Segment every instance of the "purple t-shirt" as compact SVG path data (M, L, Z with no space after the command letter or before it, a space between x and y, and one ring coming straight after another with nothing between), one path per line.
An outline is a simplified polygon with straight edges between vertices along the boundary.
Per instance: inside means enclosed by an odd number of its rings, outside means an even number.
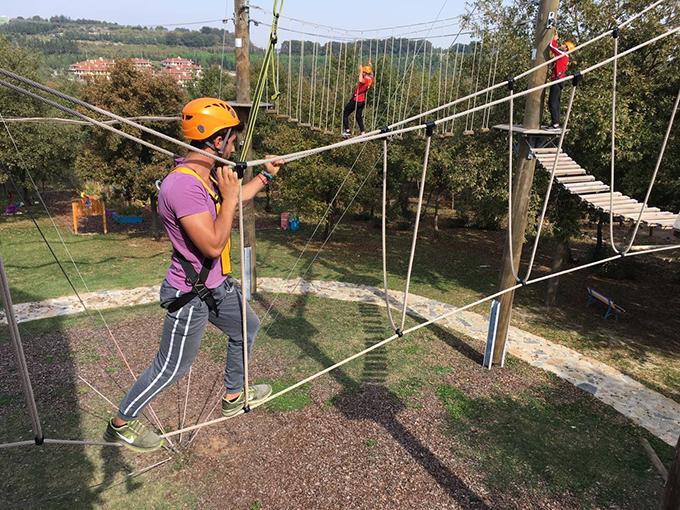
M174 249L183 255L193 266L197 273L201 272L204 256L181 227L179 220L183 217L207 211L211 214L214 221L217 217L215 204L202 182L193 176L177 172L173 172L163 180L160 189L158 204L159 213ZM186 275L174 252L166 276L167 281L174 287L183 292L187 292L192 289L186 282ZM217 288L226 278L222 273L220 258L214 259L206 281L207 288Z

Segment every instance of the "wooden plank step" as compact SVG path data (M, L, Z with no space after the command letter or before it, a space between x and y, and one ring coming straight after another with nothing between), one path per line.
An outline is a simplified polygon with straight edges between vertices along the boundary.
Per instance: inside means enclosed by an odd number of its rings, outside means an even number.
M595 181L595 177L590 175L578 175L576 176L556 176L558 182L563 183L571 183L590 182Z
M535 148L531 151L537 154L548 154L552 153L553 154L557 152L557 148L553 147L547 147L543 148ZM565 152L560 152L563 153Z
M572 188L572 189L566 188L572 193L580 195L584 193L589 193L601 191L607 191L609 186L603 185L599 185L597 186L593 186L585 188L583 187Z
M596 203L608 203L610 199L611 195L610 193L600 193L601 196L596 196L584 198L584 200L588 200L589 202ZM618 199L622 199L631 200L635 202L638 201L629 196L623 195L619 192L615 192L613 195L614 200Z
M555 158L555 154L547 155L543 154L539 154L536 158L540 161L545 161L554 162ZM559 164L559 162L568 162L575 163L575 161L570 157L563 154L560 154L557 159Z
M633 200L618 200L620 201L615 200L612 205L614 208L618 206L633 206L637 204L637 202ZM610 207L609 202L603 203L597 203L587 202L591 205L604 211L608 212Z
M580 197L584 200L592 201L598 200L604 197L609 197L610 193L595 193L597 194L587 195L583 195ZM620 197L631 198L626 196L625 196L620 192L613 192L614 198Z
M572 164L564 163L566 164L559 163L554 167L558 170L579 169L583 168L578 165L576 164ZM540 163L543 168L548 171L551 171L553 167L553 163Z
M595 186L600 186L602 185L607 186L608 190L610 188L601 181L595 181L581 184L577 183L571 184L565 184L565 187L570 188L568 189L577 188Z
M569 176L586 175L586 171L582 169L572 169L562 170L558 169L555 171L555 175L559 177L560 176Z
M630 205L615 205L613 209L614 213L631 214L639 214L643 207L636 205L632 204ZM658 213L662 211L657 208L649 208L649 207L645 209L645 213Z

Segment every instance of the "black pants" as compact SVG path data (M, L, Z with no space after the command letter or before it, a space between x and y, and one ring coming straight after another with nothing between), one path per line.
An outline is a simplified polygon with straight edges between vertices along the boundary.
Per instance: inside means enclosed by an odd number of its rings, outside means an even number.
M559 124L560 120L560 114L561 92L564 87L564 83L557 83L559 84L554 84L550 87L549 98L549 109L551 117L551 125Z
M365 132L365 127L363 119L363 112L365 105L365 101L358 102L352 99L345 105L343 112L343 130L349 130L349 117L356 109L356 120L358 125L361 132Z

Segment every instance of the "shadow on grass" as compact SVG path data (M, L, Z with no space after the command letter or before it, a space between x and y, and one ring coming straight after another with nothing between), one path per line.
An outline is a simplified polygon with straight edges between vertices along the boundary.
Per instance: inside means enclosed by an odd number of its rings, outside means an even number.
M398 395L383 386L389 372L385 347L378 347L366 355L360 380L355 380L341 366L328 374L342 386L341 393L332 399L335 407L350 420L371 420L382 426L427 473L463 508L485 509L489 508L474 491L470 488L415 435L399 421L398 416L406 407ZM305 355L325 367L335 364L334 360L311 340L318 330L304 318L308 296L301 295L296 298L291 308L295 312L293 317L287 316L280 310L272 308L274 318L281 317L277 322L277 330L281 334L286 328L286 322L294 321L296 334L287 336ZM369 347L383 340L383 329L378 307L371 305L360 304L359 308L362 315L362 328L366 336L365 346ZM256 298L266 309L271 305L261 294Z
M560 385L533 389L531 394L505 395L488 398L469 398L455 386L441 385L435 391L446 408L449 430L456 442L456 453L468 458L479 466L478 472L483 474L489 487L501 492L521 496L545 496L545 489L562 499L570 494L583 507L658 508L661 487L639 442L639 432L613 410L577 392L564 392ZM671 458L673 449L650 437L663 457Z
M121 473L127 474L133 470L124 459L118 447L43 444L3 449L0 465L0 498L3 508L97 508L107 504L101 494L113 485L118 485ZM44 436L53 439L88 439L99 440L105 426L106 409L94 395L84 408L80 397L91 391L78 380L78 357L82 354L72 351L79 343L62 327L60 318L52 318L48 328L26 324L19 325L26 358ZM31 425L18 374L15 355L6 326L0 326L0 438L3 443L32 439ZM36 299L29 295L13 292L13 299L28 301ZM128 491L134 491L139 485L129 477L125 481Z

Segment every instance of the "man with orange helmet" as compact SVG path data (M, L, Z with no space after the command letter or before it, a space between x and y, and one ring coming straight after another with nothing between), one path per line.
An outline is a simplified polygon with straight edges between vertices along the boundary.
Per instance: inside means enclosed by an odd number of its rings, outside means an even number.
M343 112L343 127L342 136L347 139L351 134L349 127L349 117L352 112L355 112L356 120L360 130L361 134L365 134L365 127L363 119L363 112L365 105L367 92L373 84L374 80L373 73L373 69L370 60L367 66L359 66L359 71L358 82L353 91L352 99L345 105Z
M566 41L563 45L558 45L558 35L555 29L553 38L548 47L554 56L560 56L553 64L550 81L555 81L565 77L567 72L567 68L569 63L569 57L567 53L571 51L575 48L575 44L571 41ZM561 92L564 87L564 82L552 84L549 93L549 109L551 117L551 127L556 129L560 127Z
M214 158L192 150L162 182L159 193L158 210L173 247L171 263L160 289L160 305L167 310L159 350L152 363L140 376L121 402L116 416L110 419L104 436L107 441L116 442L135 451L146 452L160 448L164 441L159 435L143 426L137 416L159 394L187 372L198 352L206 326L209 321L228 336L227 359L224 375L225 392L222 401L222 414L226 417L233 416L248 405L260 402L271 394L271 387L265 384L248 386L248 403L244 396L243 338L241 312L241 290L231 277L230 236L239 194L239 177L229 166L216 166ZM213 155L228 158L234 153L237 134L244 127L234 110L227 102L214 98L199 98L188 103L182 110L182 132L193 146ZM265 163L265 169L242 187L243 201L250 200L276 176L283 162ZM255 312L247 306L247 349L251 350L260 324Z

